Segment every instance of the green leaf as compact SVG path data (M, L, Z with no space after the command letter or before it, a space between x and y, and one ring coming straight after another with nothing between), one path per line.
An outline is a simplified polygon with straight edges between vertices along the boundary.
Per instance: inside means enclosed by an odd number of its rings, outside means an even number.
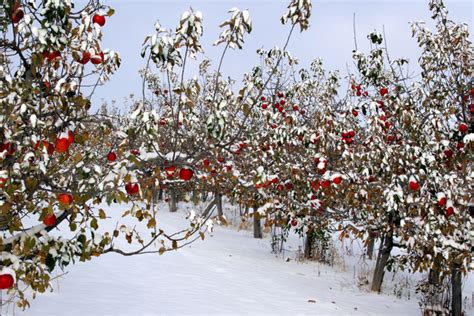
M98 223L96 218L93 218L91 221L90 226L96 230L98 229Z
M46 257L45 263L49 271L52 272L54 270L56 262L55 261L55 260L51 254L47 254L49 255Z

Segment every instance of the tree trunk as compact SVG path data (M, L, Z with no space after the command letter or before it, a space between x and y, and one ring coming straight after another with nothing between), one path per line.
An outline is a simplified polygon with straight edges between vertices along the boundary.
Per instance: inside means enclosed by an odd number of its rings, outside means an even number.
M161 189L159 189L158 196L158 200L161 201L163 200L163 190Z
M430 269L429 272L428 276L428 280L429 284L434 285L438 285L440 282L440 275L439 271L432 269Z
M196 190L191 191L193 192L192 195L192 201L194 205L198 205L199 203L199 192Z
M381 239L381 244L380 249L378 254L375 268L373 278L371 289L372 291L380 293L385 272L385 268L390 257L391 252L393 248L393 240L391 234L388 234Z
M306 234L305 244L304 251L304 258L307 259L311 259L313 256L312 250L314 242L313 229L311 228L309 228Z
M373 258L373 253L375 242L375 238L371 237L368 238L370 238L368 242L367 249L367 255L369 260L372 260Z
M215 195L217 211L218 216L221 217L223 216L222 196L221 194L216 192Z
M170 188L169 190L170 200L170 212L176 212L177 210L177 199L176 192L174 188Z
M158 202L157 199L157 193L156 189L152 189L151 206L152 210L155 210L157 207Z
M253 219L253 224L254 238L263 238L262 230L261 226L260 215L257 211L257 208L254 208Z
M458 265L457 265L452 268L451 283L452 291L451 314L453 316L461 316L462 314L462 279L461 272Z

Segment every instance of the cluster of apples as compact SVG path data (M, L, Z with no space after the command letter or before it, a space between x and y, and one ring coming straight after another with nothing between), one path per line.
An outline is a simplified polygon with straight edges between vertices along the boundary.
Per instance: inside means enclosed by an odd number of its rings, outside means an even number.
M324 158L317 157L313 159L316 166L316 172L321 175L323 175L326 173L327 165L327 160Z
M82 56L77 60L80 63L84 65L88 63L89 61L93 64L95 65L102 64L104 60L104 54L102 51L98 52L96 52L92 50L90 50L82 52ZM95 14L92 19L93 23L99 25L100 27L104 26L106 21L104 16L100 14Z
M349 145L353 143L353 138L354 138L356 134L355 131L351 130L351 131L341 133L342 139L347 145Z
M52 51L52 52L45 50L42 54L44 60L46 60L50 62L52 62L58 58L62 57L61 56L61 53L58 51Z
M277 102L273 104L273 108L277 111L281 113L285 116L285 107L287 103L286 98L285 100L285 95L283 92L279 92L278 91L277 96L279 98L278 102ZM265 111L268 107L267 99L265 96L261 96L260 100L262 103L261 108ZM306 114L304 109L301 109L301 111L299 106L295 104L291 108L294 112L298 112L299 111L302 115Z
M57 195L57 199L59 203L63 206L70 206L73 202L73 197L71 194L67 193L61 193ZM57 222L57 218L55 214L53 213L49 213L44 217L43 222L43 224L47 226L56 226Z
M362 93L361 89L361 85L352 84L351 86L352 90L354 90L356 94L356 96L362 96L362 95L366 97L368 96L368 92L367 91L363 91Z
M452 203L452 201L448 200L445 194L441 192L437 194L437 203L439 207L447 209L446 210L446 216L448 216L448 217L454 214L454 207Z
M337 174L332 177L332 180L330 179L325 178L320 181L318 181L316 180L311 182L311 187L316 191L320 188L326 189L330 187L332 183L336 185L338 185L342 183L343 179L341 175Z

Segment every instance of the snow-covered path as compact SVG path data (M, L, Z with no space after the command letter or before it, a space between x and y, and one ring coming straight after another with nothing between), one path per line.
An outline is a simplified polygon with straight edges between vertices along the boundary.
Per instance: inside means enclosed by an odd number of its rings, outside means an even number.
M225 314L244 315L419 315L420 311L416 300L401 300L394 297L369 293L359 290L354 284L352 271L345 272L312 262L302 263L292 260L288 262L271 254L268 239L259 240L253 239L250 233L229 228L216 227L212 237L207 236L204 242L199 241L186 248L161 255L146 255L127 257L114 254L107 254L87 263L81 263L68 267L68 274L58 281L54 292L41 295L31 302L31 308L24 312L16 310L16 315L52 316L57 315L115 315L221 315ZM163 213L159 219L169 227L183 227L182 214Z

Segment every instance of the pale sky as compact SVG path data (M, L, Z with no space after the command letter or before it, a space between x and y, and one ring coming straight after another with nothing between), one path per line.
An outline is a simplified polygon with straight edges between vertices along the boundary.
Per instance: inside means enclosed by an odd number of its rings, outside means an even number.
M104 0L103 3L112 6L116 11L114 16L108 19L104 28L103 48L109 48L119 52L122 58L122 66L106 85L98 88L93 99L94 108L98 107L102 99L109 101L114 99L120 107L125 97L132 93L139 94L141 81L137 71L144 66L144 60L140 57L141 45L146 35L154 33L154 23L159 20L163 27L175 29L181 14L190 7L203 13L204 21L204 34L202 42L205 53L211 58L215 70L223 47L213 47L212 43L216 40L220 31L218 25L228 16L227 11L232 7L249 10L253 25L253 32L247 36L243 50L230 52L225 59L222 70L224 76L240 79L243 73L248 71L258 62L257 49L263 47L268 49L276 45L282 47L289 30L289 26L282 26L279 20L290 0L185 0L171 1L167 0L143 1ZM430 14L428 10L428 1L399 1L327 0L325 1L313 1L313 12L310 29L302 33L295 32L289 46L289 51L300 60L300 66L306 66L316 57L322 57L326 69L340 69L342 76L346 74L346 65L353 67L351 56L354 48L352 20L355 12L358 46L359 50L368 51L369 47L366 35L375 29L381 32L384 25L391 57L405 57L415 64L418 52L415 40L411 38L410 21L430 21ZM472 32L473 5L471 1L459 0L445 0L452 20L468 23ZM192 76L195 68L188 68L187 77Z

